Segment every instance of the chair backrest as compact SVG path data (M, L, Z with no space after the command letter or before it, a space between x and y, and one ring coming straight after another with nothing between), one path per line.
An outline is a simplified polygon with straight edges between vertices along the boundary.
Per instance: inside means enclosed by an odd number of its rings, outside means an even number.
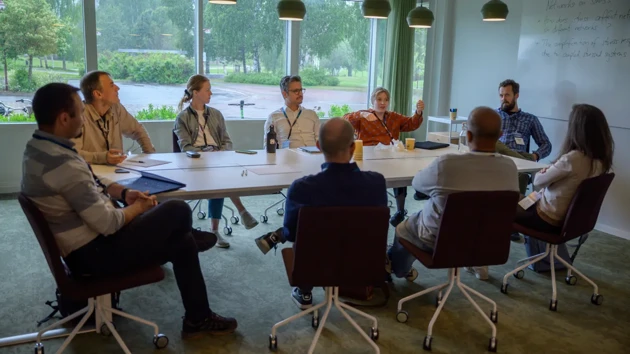
M172 135L172 149L174 153L181 153L181 150L177 140L179 140L177 135L173 130Z
M385 263L388 231L389 208L385 207L302 207L299 212L296 239L294 246L295 251L294 264L292 276L294 284L316 286L367 286L381 284L384 280L384 267Z
M60 251L53 234L44 216L35 204L22 193L17 197L20 205L36 236L59 289L63 294L70 287L71 281L62 262Z
M510 247L510 237L519 199L519 193L514 191L483 191L479 192L462 192L450 194L447 198L438 233L433 255L433 267L440 268L447 268L504 264L508 259Z
M581 182L572 200L567 213L561 234L563 238L568 240L579 237L593 230L597 221L600 210L607 192L615 176L615 173L608 173L587 179Z

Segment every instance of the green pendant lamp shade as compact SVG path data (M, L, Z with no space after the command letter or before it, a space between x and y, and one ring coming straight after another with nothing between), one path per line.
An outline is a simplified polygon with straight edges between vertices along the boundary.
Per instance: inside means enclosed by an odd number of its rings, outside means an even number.
M421 0L421 4L408 13L407 20L409 27L414 28L431 28L434 18L432 11L422 5L423 2Z
M387 19L391 11L391 6L388 0L364 0L361 6L362 13L365 18L383 19Z
M509 12L507 4L500 0L490 0L483 6L481 12L483 16L483 21L505 21L507 17Z
M209 3L216 4L234 5L236 5L237 1L238 0L209 0Z
M278 14L280 20L297 21L302 21L306 13L306 9L304 3L300 0L280 0L277 6Z

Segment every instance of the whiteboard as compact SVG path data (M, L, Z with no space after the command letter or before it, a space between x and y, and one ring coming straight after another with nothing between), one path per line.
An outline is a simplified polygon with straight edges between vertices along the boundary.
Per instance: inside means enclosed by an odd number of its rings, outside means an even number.
M630 0L528 0L523 2L523 9L516 81L521 84L519 104L523 109L540 117L567 120L573 103L588 103L596 106L604 112L611 127L630 129Z

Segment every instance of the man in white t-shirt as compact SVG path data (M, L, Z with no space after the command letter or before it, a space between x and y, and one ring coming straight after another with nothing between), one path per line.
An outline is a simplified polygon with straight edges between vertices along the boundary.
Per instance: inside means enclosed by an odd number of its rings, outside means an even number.
M467 139L470 152L462 154L449 154L441 156L425 169L421 170L414 178L412 182L414 189L429 196L422 211L415 213L396 227L394 244L388 251L393 273L398 277L403 277L408 274L415 259L398 241L398 237L407 240L425 251L432 252L448 195L452 193L468 191L519 191L517 167L513 160L496 152L496 144L501 134L501 118L496 111L488 107L478 107L471 112L468 119ZM489 277L487 267L476 267L467 270L475 273L478 279L485 280Z
M281 79L280 88L285 102L285 106L271 113L264 124L263 147L266 148L266 136L272 124L276 133L279 148L294 148L306 146L315 146L318 139L320 125L320 121L315 111L301 107L303 100L305 90L302 86L302 82L300 76L286 76Z

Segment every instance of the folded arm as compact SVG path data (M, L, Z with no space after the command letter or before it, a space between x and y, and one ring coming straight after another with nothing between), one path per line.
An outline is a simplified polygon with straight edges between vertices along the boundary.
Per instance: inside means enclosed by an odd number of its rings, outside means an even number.
M566 155L563 155L560 159L550 166L545 170L536 174L534 180L534 188L537 190L548 187L548 186L565 178L571 173L572 167Z

